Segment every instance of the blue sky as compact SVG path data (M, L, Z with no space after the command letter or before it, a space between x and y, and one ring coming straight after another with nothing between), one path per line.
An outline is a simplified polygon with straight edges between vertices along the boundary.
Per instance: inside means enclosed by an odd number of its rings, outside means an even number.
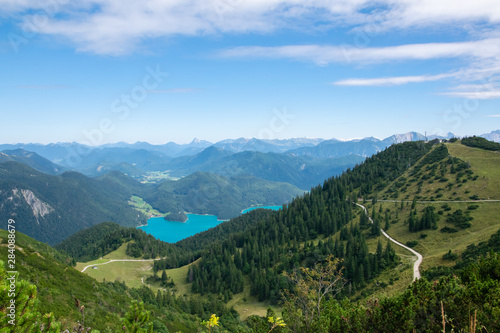
M182 143L198 138L214 142L222 139L243 137L272 138L310 137L350 139L371 136L383 138L395 133L414 131L431 134L455 133L460 136L486 133L500 128L500 5L490 0L465 1L433 0L382 1L197 0L169 1L69 0L0 0L0 98L1 104L0 143L35 142L45 143L75 141L94 145L122 141L146 141L158 144L170 141Z

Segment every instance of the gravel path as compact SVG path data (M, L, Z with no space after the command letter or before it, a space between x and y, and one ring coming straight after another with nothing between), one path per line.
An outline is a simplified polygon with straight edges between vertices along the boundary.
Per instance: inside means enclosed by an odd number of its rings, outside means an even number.
M423 259L423 256L419 253L409 247L404 245L390 237L385 231L381 229L382 234L388 239L399 246L403 247L417 256L417 260L414 262L413 271L413 281L420 278L421 276L419 271L419 267ZM365 206L361 205L362 204L354 203L357 205L362 208L372 224L373 224L373 220L372 219L369 215L367 210Z
M81 272L84 272L87 268L95 266L108 264L112 262L123 262L130 261L141 262L154 261L164 259L162 258L158 258L154 259L111 259L110 261L103 263L89 265L83 268Z

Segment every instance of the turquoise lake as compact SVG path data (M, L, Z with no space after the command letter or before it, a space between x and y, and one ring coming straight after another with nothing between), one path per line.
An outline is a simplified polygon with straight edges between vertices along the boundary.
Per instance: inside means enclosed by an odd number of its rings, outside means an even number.
M259 207L254 207L248 208L242 211L242 214L244 214L250 211L257 209L265 209L278 210L282 208L282 206L257 206Z
M214 227L223 222L222 220L218 220L216 215L207 215L187 214L188 219L184 222L170 221L166 220L162 217L154 217L149 219L146 226L137 227L156 238L166 242L173 243L191 236L198 233Z
M216 215L209 215L187 214L188 219L184 223L175 221L170 221L166 220L162 217L156 217L150 218L147 222L147 226L137 227L150 234L156 238L166 242L173 243L214 227L223 222L223 220L218 220ZM242 214L255 209L262 208L275 210L279 210L282 206L262 206L258 207L254 207L248 208L242 211Z

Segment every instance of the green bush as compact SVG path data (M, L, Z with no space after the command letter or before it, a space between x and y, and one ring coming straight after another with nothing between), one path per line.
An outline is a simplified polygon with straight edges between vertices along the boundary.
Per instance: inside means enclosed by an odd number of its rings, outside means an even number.
M417 244L418 246L418 241L407 241L406 244L408 247L412 248L416 246Z

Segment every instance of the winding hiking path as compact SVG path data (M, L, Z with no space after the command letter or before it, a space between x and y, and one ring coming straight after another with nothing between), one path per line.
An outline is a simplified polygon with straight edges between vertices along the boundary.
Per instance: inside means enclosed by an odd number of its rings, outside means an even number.
M85 267L80 271L83 272L87 269L87 268L95 266L103 265L108 264L112 262L127 262L125 261L141 262L154 261L163 259L165 258L158 258L154 259L110 259L110 261L104 263L92 264Z
M443 201L434 200L436 201L416 201L416 203L468 203L487 202L500 202L500 200L494 199L481 199L477 200L460 200L453 201L451 200L447 201L441 200ZM377 201L382 202L396 202L400 203L402 201L400 200L383 200L377 200ZM403 202L404 202L410 203L414 201L407 200L403 200Z
M380 229L383 235L388 239L394 243L406 249L411 252L415 255L417 256L417 260L414 262L413 271L413 281L420 278L421 276L419 271L419 267L423 259L423 256L419 253L409 247L404 245L390 237L383 229ZM363 209L370 222L373 224L374 223L372 219L369 215L367 210L365 206L361 205L362 204L355 203L355 204Z

